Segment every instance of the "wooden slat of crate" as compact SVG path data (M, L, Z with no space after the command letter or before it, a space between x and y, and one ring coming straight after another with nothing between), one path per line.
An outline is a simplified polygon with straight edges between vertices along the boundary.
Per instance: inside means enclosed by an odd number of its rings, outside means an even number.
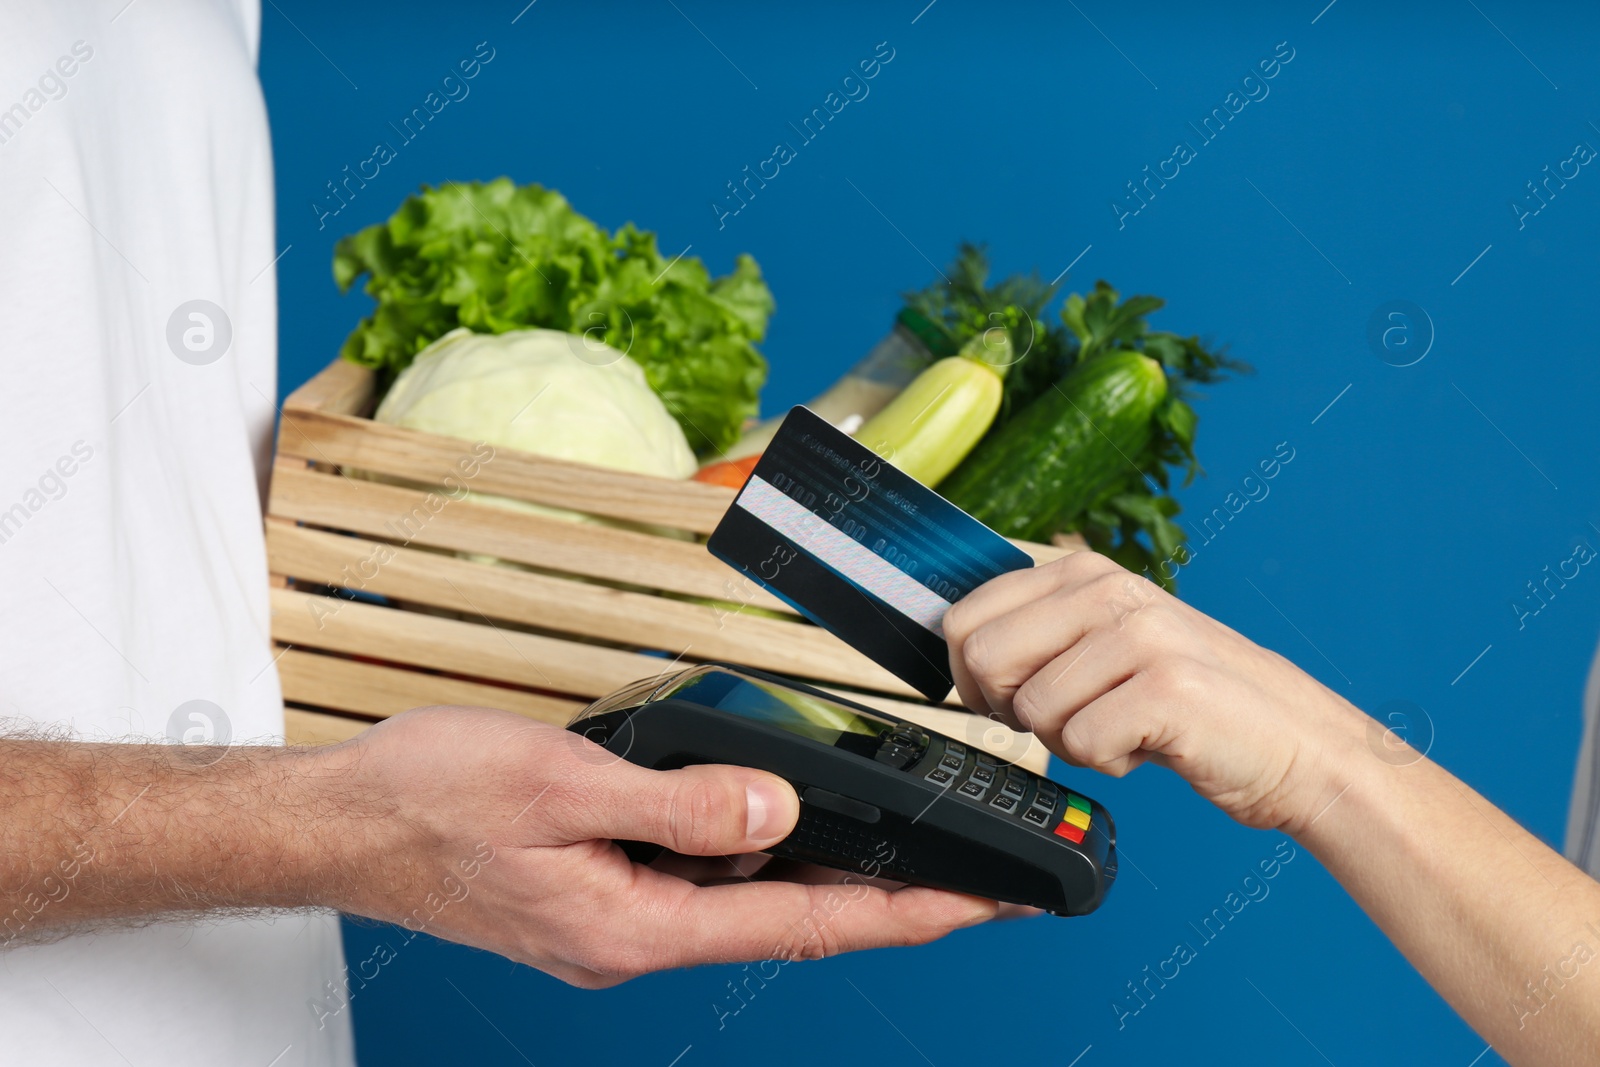
M272 590L273 635L277 641L297 647L324 649L589 698L598 696L668 668L669 660L589 644L517 632L469 622L287 590Z
M454 500L414 489L348 478L307 468L292 460L281 460L274 468L269 510L272 516L423 546L488 555L557 571L713 599L729 600L789 614L794 611L711 556L702 544L522 512L466 499ZM435 511L427 503L433 495Z
M384 659L593 699L640 679L671 672L679 666L675 661L384 607L281 589L272 591L273 633L278 641L295 646ZM1049 757L1035 739L1019 737L993 723L984 730L965 712L903 701L872 693L847 692L841 695L958 737L1040 771ZM310 656L297 662L296 692L328 691L349 677L341 668L310 662L331 657ZM329 696L314 696L302 702L332 706Z
M470 480L473 489L628 521L653 524L705 534L713 530L735 495L732 489L702 483L654 478L557 460L499 447ZM284 454L432 483L438 481L464 455L472 455L470 442L341 415L284 408Z
M914 697L914 690L875 663L815 626L481 563L273 522L267 532L269 562L273 572L331 585L350 585L355 575L362 591L462 612L646 648L654 647L695 660L735 661L756 668Z
M278 665L286 701L382 718L416 707L432 705L458 705L496 707L552 724L565 725L586 701L544 695L450 677L291 649L284 651ZM356 721L357 730L369 724Z
M337 357L310 379L294 390L284 402L283 409L309 410L334 414L361 415L371 406L376 388L376 377L373 370ZM285 449L284 445L280 442L279 449Z

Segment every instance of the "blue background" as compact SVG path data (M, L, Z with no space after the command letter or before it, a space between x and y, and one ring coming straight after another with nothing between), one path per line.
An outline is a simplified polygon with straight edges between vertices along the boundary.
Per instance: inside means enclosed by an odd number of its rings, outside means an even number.
M1483 0L1405 6L1348 0L1233 6L1225 13L1176 4L1003 5L917 0L894 4L721 5L695 0L616 6L549 0L478 5L394 3L373 10L283 0L265 5L261 64L277 159L283 391L328 362L368 301L336 294L328 266L336 237L387 216L419 183L509 176L554 186L604 226L632 219L724 272L740 250L757 256L777 297L764 408L777 411L820 390L883 335L901 290L926 285L963 237L988 241L999 272L1036 268L1076 289L1099 279L1168 298L1154 325L1208 336L1259 368L1201 402L1200 453L1210 475L1179 494L1187 514L1207 513L1282 441L1295 459L1181 574L1182 595L1369 708L1410 700L1414 740L1550 843L1559 844L1580 723L1579 697L1600 615L1600 575L1581 574L1521 630L1512 603L1596 528L1594 285L1600 173L1590 165L1522 228L1509 204L1580 141L1600 146L1596 9ZM419 938L354 997L354 1016L364 1062L641 1063L991 1062L996 1046L1025 1063L1233 1062L1241 1052L1274 1064L1470 1063L1484 1048L1304 851L1123 1030L1109 1005L1229 893L1282 838L1235 827L1173 777L1149 768L1119 782L1061 772L1116 812L1128 863L1109 904L1092 918L991 925L928 947L788 966L719 1031L715 1009L738 967L653 976L609 992L586 993L486 954ZM745 164L755 165L882 40L895 52L869 89L720 230L712 204ZM323 229L310 205L484 40L496 51L463 100L451 104ZM1437 336L1422 362L1394 368L1368 342L1368 317L1391 299L1419 304ZM1284 40L1295 56L1212 144L1191 129ZM1184 138L1198 157L1121 229L1109 204ZM352 964L397 931L348 927Z

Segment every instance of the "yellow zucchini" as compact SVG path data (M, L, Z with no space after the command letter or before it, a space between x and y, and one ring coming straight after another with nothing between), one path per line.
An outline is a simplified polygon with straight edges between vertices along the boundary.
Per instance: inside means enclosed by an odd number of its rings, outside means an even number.
M1002 377L1013 353L1009 338L1002 330L992 330L971 340L958 355L939 360L922 372L891 402L862 425L855 436L864 445L922 483L933 488L966 457L990 427L999 410L1003 389Z

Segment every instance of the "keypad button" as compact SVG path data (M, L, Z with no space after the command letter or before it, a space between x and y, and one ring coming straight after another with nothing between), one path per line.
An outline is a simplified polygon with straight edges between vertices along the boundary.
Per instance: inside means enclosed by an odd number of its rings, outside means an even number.
M1092 810L1090 801L1086 798L1077 794L1069 792L1067 797L1068 805L1087 814Z
M1025 779L1015 776L1009 776L1002 787L1004 793L1018 800L1025 795L1026 788Z
M924 777L929 781L941 786L947 785L953 780L954 776L952 772L942 767L936 767Z
M1090 823L1090 814L1070 805L1064 812L1064 822L1083 830L1088 830Z
M1005 813L1010 813L1014 811L1017 805L1017 799L1002 792L991 800L990 804Z
M1029 822L1042 827L1048 822L1048 815L1037 808L1031 808L1023 813L1023 818Z
M972 779L981 783L987 786L993 782L994 778L994 770L991 768L986 768L980 764L975 769L972 774Z
M1084 836L1084 830L1067 822L1063 822L1056 827L1054 833L1058 836L1075 844L1081 843Z
M960 759L964 759L967 754L967 750L964 744L951 741L947 741L945 745L945 750L947 754L953 755Z
M1033 809L1040 811L1043 815L1047 817L1053 814L1055 809L1055 799L1044 796L1038 796L1034 798Z
M940 765L953 771L959 771L963 765L963 758L947 752L943 757Z
M982 784L970 780L965 782L960 786L958 791L965 795L976 798L981 798L985 792L985 788Z

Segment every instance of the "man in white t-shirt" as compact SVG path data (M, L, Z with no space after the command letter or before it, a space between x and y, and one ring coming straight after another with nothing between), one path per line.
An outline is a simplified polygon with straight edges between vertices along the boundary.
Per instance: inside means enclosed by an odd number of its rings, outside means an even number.
M645 839L706 857L749 852L774 843L791 829L799 804L786 782L747 769L703 768L660 774L597 758L598 749L561 730L497 711L449 709L401 715L346 745L309 752L281 748L282 703L270 649L261 513L276 396L273 189L265 109L254 73L261 14L252 0L108 0L100 5L10 0L0 11L0 354L6 374L0 393L0 719L0 1048L7 1063L324 1066L353 1059L336 909L399 923L505 954L578 984L598 987L653 968L917 943L994 914L993 904L929 890L866 891L841 912L824 900L833 888L774 882L707 886L629 864L610 838ZM159 740L233 742L226 748L147 743Z

